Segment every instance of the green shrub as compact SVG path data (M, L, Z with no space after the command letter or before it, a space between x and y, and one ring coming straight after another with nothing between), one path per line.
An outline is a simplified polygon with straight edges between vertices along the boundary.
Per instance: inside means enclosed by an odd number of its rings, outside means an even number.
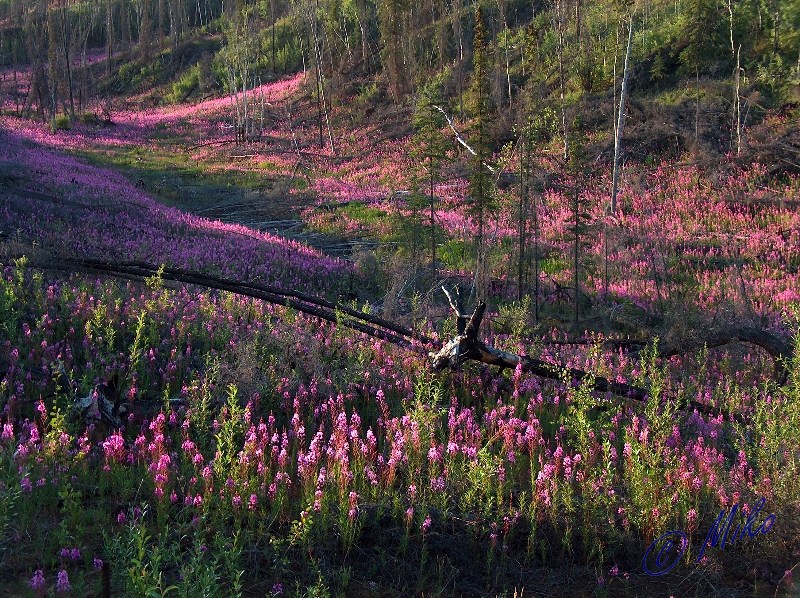
M185 101L192 92L200 86L200 65L196 64L182 75L173 85L171 93L166 98L168 103L176 104Z
M50 125L51 131L54 133L60 130L69 130L71 127L71 118L67 115L56 115L52 120Z

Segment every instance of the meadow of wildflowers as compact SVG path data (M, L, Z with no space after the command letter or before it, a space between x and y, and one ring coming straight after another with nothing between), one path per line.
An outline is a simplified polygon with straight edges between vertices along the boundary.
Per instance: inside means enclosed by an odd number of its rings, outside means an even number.
M99 595L107 574L115 595L502 595L523 587L528 595L557 590L576 595L648 595L654 585L641 563L647 547L668 530L684 530L688 545L678 565L658 581L664 594L710 594L722 588L791 593L793 569L800 560L800 354L789 364L790 380L782 387L773 382L763 354L720 350L659 361L651 348L635 355L596 346L547 345L487 329L486 340L496 346L643 385L651 395L645 405L595 393L586 386L475 366L434 376L424 357L276 305L200 288L41 272L21 260L7 261L0 275L0 586L21 595ZM214 100L197 106L116 115L117 127L47 133L45 128L7 116L0 120L0 161L15 164L20 180L3 191L0 228L11 249L168 265L339 297L364 281L356 266L279 237L166 206L117 171L75 155L97 155L130 145L162 151L183 134L191 143L224 138L224 101ZM736 171L712 184L693 167L659 167L622 189L624 211L615 225L608 293L614 302L649 309L684 294L693 309L710 310L740 291L766 326L789 333L796 331L800 257L797 214L775 203L753 209L728 200L733 197L797 196L798 181L768 182L759 167ZM332 162L322 149L311 188L320 204L358 201L382 213L371 221L311 208L306 215L314 225L388 236L410 211L391 191L408 185L407 138L390 141L373 153L368 130L354 129L338 150L351 158ZM737 505L745 518L761 500L775 518L769 533L725 548L702 545L719 512ZM466 240L475 231L462 204L467 184L458 180L441 185L437 222L448 238ZM554 190L539 205L544 248L554 257L567 253L569 200ZM112 379L128 410L120 429L74 416L75 398L105 393ZM257 173L265 161L288 174L296 168L275 139L297 136L308 146L314 126L287 131L278 124L244 167ZM600 177L582 192L593 217L599 220L609 185ZM505 209L491 228L497 248L515 233L511 209ZM297 91L301 76L265 89L276 102ZM428 322L425 332L438 339L454 333L452 322ZM599 236L590 237L586 253L597 261L606 249ZM596 268L584 283L592 295L606 290ZM681 408L688 398L711 405L710 415ZM220 149L196 158L217 168ZM159 141L157 124L167 124L173 138ZM563 282L569 273L564 268L551 274ZM495 275L508 276L499 261Z

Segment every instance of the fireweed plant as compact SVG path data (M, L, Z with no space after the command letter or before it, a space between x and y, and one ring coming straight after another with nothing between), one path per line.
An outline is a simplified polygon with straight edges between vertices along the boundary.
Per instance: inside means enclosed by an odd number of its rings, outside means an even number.
M554 562L583 564L611 585L625 586L641 575L641 554L665 530L684 529L690 543L676 572L723 570L767 562L788 569L794 564L800 494L800 354L793 357L788 385L778 388L765 374L770 365L761 354L718 351L660 361L653 345L639 357L597 346L532 346L516 327L510 335L486 330L487 343L519 352L537 350L537 356L645 386L651 398L643 405L601 395L568 379L551 383L523 373L474 367L433 377L422 357L276 305L151 279L148 284L37 272L22 259L0 271L0 582L35 595L97 595L106 565L116 595L343 594L353 580L381 580L391 591L494 594L514 586L522 569L533 574ZM100 155L128 145L165 153L164 127L188 137L200 128L206 141L224 137L223 103L115 114L118 126L102 133L78 125L52 136L40 126L4 116L0 158L20 165L21 187L0 204L0 229L21 247L113 260L141 260L338 297L364 281L356 266L276 236L166 207L115 171L74 157L77 151ZM799 181L766 181L761 166L738 171L708 187L697 169L662 166L646 173L640 186L622 185L620 232L610 253L610 297L616 310L654 310L665 300L703 310L731 300L732 289L747 289L746 302L770 327L787 332L797 330L799 215L774 203L751 211L726 200L733 195L796 196ZM319 228L390 236L409 211L393 189L402 188L410 163L403 138L372 153L368 127L356 128L340 143L341 154L361 157L328 162L309 181L320 205L345 200L361 205L337 211L310 208L305 216ZM700 544L722 508L748 510L762 497L777 520L770 534L736 551L707 551L695 565ZM543 240L543 273L564 283L570 213L565 193L550 190L537 205ZM466 180L439 184L436 221L453 256L475 231L463 205ZM130 409L118 430L74 416L74 399L97 393L113 378ZM213 148L198 148L192 158L213 168L292 173L297 164L265 146L244 166L220 166ZM486 237L498 253L515 234L512 210L500 210ZM607 180L597 176L583 192L596 220L607 200ZM302 83L300 76L271 88L278 103ZM587 268L586 292L606 290L598 269ZM596 263L606 249L591 235L585 255ZM682 409L688 398L714 406L711 415ZM303 143L314 135L314 126L300 125L291 132ZM426 334L449 337L451 323ZM503 263L494 259L495 275L504 276ZM290 135L276 124L275 137Z
M631 540L644 546L668 529L684 528L695 549L718 510L738 503L743 513L761 496L781 518L750 554L781 554L778 539L796 532L791 515L797 507L800 406L800 358L794 357L789 386L735 387L716 396L721 408L748 405L744 421L677 411L673 385L651 350L639 361L593 349L572 359L584 368L603 361L613 375L636 376L652 393L642 411L570 383L546 383L517 371L499 375L473 368L435 379L418 356L276 307L230 295L81 278L51 282L21 262L4 270L0 285L4 322L14 322L0 353L8 368L2 380L2 478L4 571L24 572L32 588L57 589L66 577L75 596L96 592L101 580L93 560L109 561L114 586L124 595L242 593L244 585L300 587L321 576L330 587L345 587L344 574L360 575L358 551L371 550L378 570L406 557L431 576L430 539L455 533L480 569L503 585L502 576L512 557L533 564L577 557L601 569L612 563L633 574L637 565L621 547ZM117 372L125 381L122 390L133 408L118 431L71 419L71 403ZM396 545L373 535L379 526L398 538Z

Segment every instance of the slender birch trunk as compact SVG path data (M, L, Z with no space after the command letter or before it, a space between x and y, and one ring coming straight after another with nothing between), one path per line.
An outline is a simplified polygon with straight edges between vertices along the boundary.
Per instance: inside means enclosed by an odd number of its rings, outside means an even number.
M629 32L623 72L623 79L621 88L619 110L616 130L614 148L614 160L612 178L611 214L615 214L617 210L617 200L622 139L625 120L625 103L629 70L629 60L632 43L632 35L634 20L634 15L632 13L629 24Z

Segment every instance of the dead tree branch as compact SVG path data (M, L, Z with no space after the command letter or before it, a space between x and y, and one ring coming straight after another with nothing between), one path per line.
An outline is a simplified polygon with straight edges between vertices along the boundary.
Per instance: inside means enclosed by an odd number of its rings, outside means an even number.
M477 156L476 152L463 138L459 132L455 127L453 120L440 106L432 106L444 116L451 130L454 134L456 140L473 156ZM483 161L483 165L494 175L498 175L497 170Z

